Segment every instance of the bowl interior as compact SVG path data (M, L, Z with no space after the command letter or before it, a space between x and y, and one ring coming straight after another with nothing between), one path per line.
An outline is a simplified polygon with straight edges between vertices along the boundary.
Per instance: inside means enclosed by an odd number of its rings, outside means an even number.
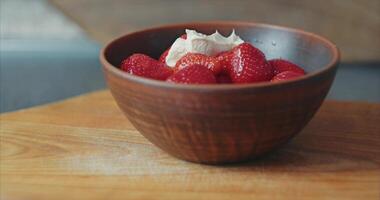
M184 24L174 25L150 29L130 34L113 41L105 50L105 59L114 66L118 66L124 58L134 53L143 53L156 58L172 44L176 38L185 33L184 29L194 29L202 33L209 34L214 33L216 29L225 36L229 35L233 29L244 41L251 43L265 53L267 59L277 58L281 58L289 60L303 67L308 72L312 72L327 66L333 60L337 53L334 45L325 39L316 35L298 30L279 27L275 26L259 24L243 23L232 23L210 23Z

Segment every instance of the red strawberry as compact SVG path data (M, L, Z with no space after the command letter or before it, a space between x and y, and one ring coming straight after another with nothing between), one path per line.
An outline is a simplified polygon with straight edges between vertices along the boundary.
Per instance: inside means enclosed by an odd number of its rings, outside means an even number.
M291 71L303 74L305 74L305 71L300 67L295 64L290 62L286 60L280 59L273 59L268 61L274 69L274 74L276 75L282 72L287 71Z
M219 60L221 64L222 71L225 73L228 73L232 67L231 66L231 62L233 54L233 52L231 51L225 51L220 53L215 56L217 60Z
M274 76L271 81L274 82L280 81L293 79L304 75L304 74L292 71L286 71L282 72Z
M142 54L134 54L122 61L121 66L120 68L128 73L135 75L153 79L162 80L166 80L169 76L173 74L173 70L168 67L164 64L146 55Z
M273 76L273 69L271 65L267 62L264 54L258 49L254 47L248 43L242 43L232 49L233 54L231 62L231 68L229 73L231 78L234 83L252 83L256 82L269 81Z
M216 58L207 56L207 55L196 53L187 53L187 54L182 57L182 58L178 60L174 69L174 71L177 71L185 68L192 65L201 65L206 67L210 70L216 75L220 73L222 69L220 63Z
M187 84L212 84L216 83L216 80L214 74L208 69L205 66L197 64L194 64L182 69L175 73L166 80L169 82Z
M230 77L229 76L229 75L223 73L221 74L220 74L216 77L217 83L222 84L227 84L232 83L232 81Z
M163 52L159 58L159 60L158 61L166 64L166 58L170 50L170 48L169 48Z
M187 34L184 34L179 37L186 40L187 38Z
M170 46L168 49L163 52L159 58L159 61L166 64L166 58L170 50ZM185 39L187 39L187 35L185 34L184 34L180 36L180 38Z

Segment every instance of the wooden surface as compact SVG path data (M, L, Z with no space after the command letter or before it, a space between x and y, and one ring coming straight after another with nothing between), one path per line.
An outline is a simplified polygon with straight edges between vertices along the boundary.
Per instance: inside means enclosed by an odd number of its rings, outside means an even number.
M380 57L380 0L363 0L357 1L340 0L322 1L306 0L302 1L280 0L268 0L264 1L256 0L194 0L188 1L162 0L50 0L81 26L92 36L103 44L111 39L122 34L140 29L163 24L193 21L216 20L239 20L277 24L307 30L323 35L336 42L338 47L342 50L342 61L378 61Z
M108 91L101 91L58 103L1 115L1 163L0 167L1 199L193 199L297 199L354 199L379 200L380 193L380 104L330 102L325 102L319 112L306 128L291 143L259 160L247 163L217 167L194 164L173 158L153 146L136 131L121 113Z

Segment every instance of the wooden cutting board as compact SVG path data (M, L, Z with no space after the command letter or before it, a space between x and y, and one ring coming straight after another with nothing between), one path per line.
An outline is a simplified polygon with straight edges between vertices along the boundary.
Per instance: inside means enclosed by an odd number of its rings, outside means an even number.
M1 187L1 199L187 199L345 199L380 199L380 104L327 101L306 128L286 146L258 160L234 165L218 166L200 165L179 160L168 155L155 147L139 134L122 114L107 90L44 106L0 115L1 145L1 163L0 167Z

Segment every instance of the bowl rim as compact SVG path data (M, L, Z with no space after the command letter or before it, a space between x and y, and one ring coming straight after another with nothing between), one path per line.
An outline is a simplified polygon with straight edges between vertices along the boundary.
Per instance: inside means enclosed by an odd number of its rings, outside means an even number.
M148 86L152 86L164 88L179 89L202 90L220 90L233 89L256 88L273 87L295 83L302 82L325 73L330 70L337 67L340 60L340 52L337 46L331 41L324 37L317 34L299 29L276 25L244 21L203 21L201 22L194 22L178 23L166 24L149 28L122 34L109 42L101 49L99 57L104 69L117 76L123 79ZM124 72L117 67L111 64L106 58L105 53L110 49L113 44L126 37L129 35L138 34L158 30L187 26L193 26L198 24L201 25L227 25L246 26L268 28L303 34L323 42L332 52L332 59L328 64L315 71L306 74L306 75L289 80L274 82L269 81L256 83L234 84L175 84L164 81L151 79L133 75Z

